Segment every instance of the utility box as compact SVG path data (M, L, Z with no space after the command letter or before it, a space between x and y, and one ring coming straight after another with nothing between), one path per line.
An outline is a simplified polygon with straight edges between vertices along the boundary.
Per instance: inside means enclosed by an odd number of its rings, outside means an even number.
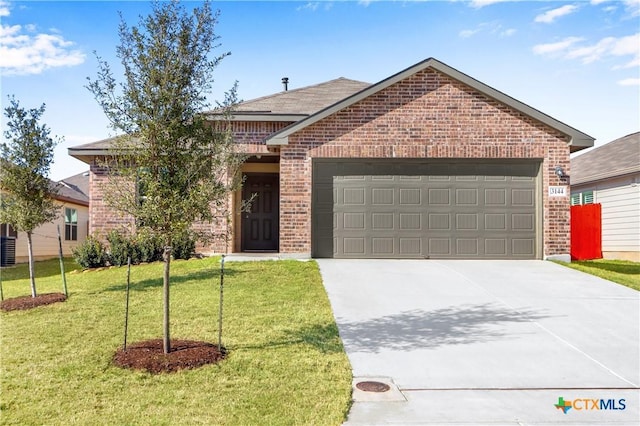
M2 267L15 265L16 241L16 237L10 237L2 236L0 242L0 266Z

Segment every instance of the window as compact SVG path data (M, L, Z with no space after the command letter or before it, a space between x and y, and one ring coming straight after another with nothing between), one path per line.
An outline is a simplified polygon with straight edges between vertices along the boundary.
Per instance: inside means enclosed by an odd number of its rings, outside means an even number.
M78 218L76 209L69 208L65 208L65 240L72 241L77 241Z
M593 204L594 202L594 192L592 191L586 191L577 193L571 195L571 205L578 205Z
M11 225L7 224L0 224L0 236L7 237L13 237L17 238L18 234L17 232Z

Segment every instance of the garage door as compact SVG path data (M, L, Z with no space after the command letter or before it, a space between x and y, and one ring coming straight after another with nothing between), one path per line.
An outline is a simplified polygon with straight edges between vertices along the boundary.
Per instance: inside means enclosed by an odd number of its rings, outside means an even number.
M536 258L538 227L536 211L536 188L539 162L486 162L417 160L343 161L315 159L313 163L312 249L313 257L360 258L483 258L526 259Z

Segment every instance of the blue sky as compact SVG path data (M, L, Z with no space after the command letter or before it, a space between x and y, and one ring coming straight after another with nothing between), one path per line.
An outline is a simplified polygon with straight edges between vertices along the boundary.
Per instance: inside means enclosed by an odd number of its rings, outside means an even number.
M240 97L245 100L282 91L281 77L290 77L290 90L340 77L375 83L431 56L541 111L596 138L596 146L640 130L640 0L530 1L491 0L461 1L370 1L273 2L229 1L212 3L221 13L216 31L222 45L218 52L232 52L218 67L211 101L221 100L224 92L238 79ZM88 169L87 165L67 156L67 147L99 140L113 135L103 114L85 85L87 77L96 78L97 66L94 51L115 66L119 10L129 24L137 24L139 15L147 15L150 3L138 1L0 1L0 60L2 108L7 105L7 95L15 95L23 107L32 108L46 102L47 110L43 120L54 134L65 138L57 149L51 176L55 181ZM200 4L189 0L187 8Z

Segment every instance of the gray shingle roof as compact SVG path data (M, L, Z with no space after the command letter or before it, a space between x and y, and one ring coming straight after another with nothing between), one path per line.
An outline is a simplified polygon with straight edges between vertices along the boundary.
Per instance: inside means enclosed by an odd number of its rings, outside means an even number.
M341 77L323 83L282 92L242 102L238 104L235 110L238 115L250 120L252 115L255 119L268 119L275 116L286 116L288 121L296 121L315 113L335 103L364 89L371 84ZM92 155L99 155L110 148L115 138L108 138L102 140L69 148L69 154L88 163ZM212 110L206 114L216 114L217 110Z
M58 182L52 182L52 184L56 185L58 195L56 198L66 201L75 202L78 204L88 205L89 201L89 172L84 172L79 174L63 179Z
M368 87L369 83L352 80L341 77L340 78L314 85L292 90L280 92L275 94L246 101L240 103L235 110L240 113L250 112L257 113L286 114L297 114L310 115L318 111Z
M640 172L640 131L620 138L571 159L571 171L570 176L572 185L581 184L614 177L636 172Z

